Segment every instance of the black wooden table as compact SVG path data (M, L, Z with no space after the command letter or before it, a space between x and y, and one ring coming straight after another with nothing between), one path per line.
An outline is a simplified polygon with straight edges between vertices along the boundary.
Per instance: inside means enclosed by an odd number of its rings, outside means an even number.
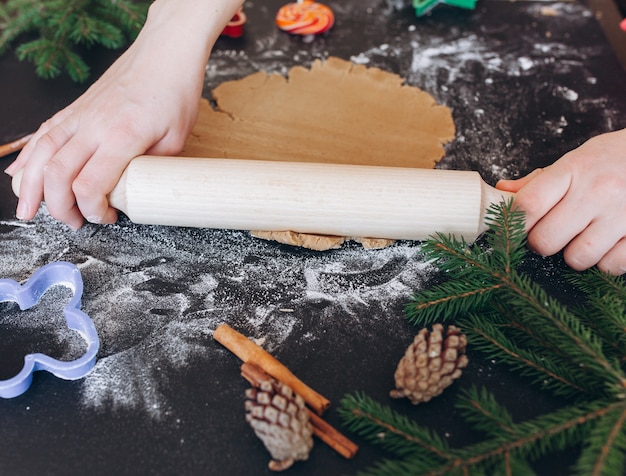
M416 330L404 320L403 309L411 294L438 280L437 272L419 258L420 243L400 242L385 250L366 251L353 244L329 253L318 253L255 240L245 232L138 226L123 219L114 226L87 225L75 233L50 218L43 208L33 221L22 223L14 219L15 202L8 177L2 175L0 185L0 277L24 280L45 263L63 260L79 265L85 284L82 308L93 318L102 342L97 364L85 379L67 382L40 371L24 395L0 403L0 475L128 474L227 475L267 474L268 454L242 418L245 383L239 376L239 360L212 340L212 332L222 321L257 339L305 381L334 402L325 418L344 432L336 408L345 394L361 391L437 430L454 445L466 444L478 436L463 424L453 405L459 388L485 384L520 419L529 418L561 404L506 368L470 350L471 363L460 381L431 403L415 406L388 398L396 365ZM403 1L359 0L327 1L336 12L336 25L328 35L308 41L279 32L272 23L282 1L247 2L245 36L239 39L220 38L207 68L205 95L219 83L261 70L279 73L330 55L396 73L452 109L458 132L439 167L478 170L487 182L518 176L548 164L593 135L626 126L626 74L590 9L580 2L480 1L473 12L444 6L419 19ZM72 100L86 87L72 84L67 78L44 81L36 78L29 64L19 63L10 52L0 59L0 142L8 142L35 129L39 123ZM13 307L0 303L0 379L8 378L20 365L26 343L57 356L71 358L80 346L44 312L36 313L37 321L25 323ZM288 474L352 474L382 458L382 451L355 437L362 450L348 462L318 441L306 463L298 463ZM531 256L528 267L547 287L562 291L560 274L564 267L559 256L548 260ZM566 474L570 451L536 463L540 474ZM117 53L94 52L92 62L95 78ZM45 309L57 308L59 297L51 296ZM3 169L15 156L0 160Z

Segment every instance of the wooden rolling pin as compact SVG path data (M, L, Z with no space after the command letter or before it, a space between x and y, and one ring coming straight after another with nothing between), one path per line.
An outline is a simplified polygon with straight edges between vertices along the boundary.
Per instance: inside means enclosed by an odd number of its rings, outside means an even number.
M140 156L130 163L109 198L111 206L125 213L133 222L145 224L268 231L284 231L353 237L423 240L438 232L449 233L473 242L486 228L484 224L486 207L510 195L486 184L477 172L464 171L251 160ZM19 178L16 174L13 190L19 192Z

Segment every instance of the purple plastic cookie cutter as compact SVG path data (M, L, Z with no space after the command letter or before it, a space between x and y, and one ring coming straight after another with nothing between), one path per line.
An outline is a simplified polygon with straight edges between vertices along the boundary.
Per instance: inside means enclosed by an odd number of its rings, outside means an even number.
M79 270L75 265L65 262L55 262L46 265L37 270L23 286L11 279L0 279L0 302L12 301L18 304L21 310L25 310L35 305L47 290L56 285L60 285L70 288L74 294L64 309L64 314L68 328L77 331L87 343L87 349L84 355L77 359L70 361L61 361L44 354L38 353L29 354L24 357L24 365L21 371L15 376L6 380L0 380L0 398L12 398L21 394L27 390L31 384L34 371L45 370L62 379L73 380L84 377L94 366L99 346L99 338L94 324L88 315L80 310L83 290L83 281Z

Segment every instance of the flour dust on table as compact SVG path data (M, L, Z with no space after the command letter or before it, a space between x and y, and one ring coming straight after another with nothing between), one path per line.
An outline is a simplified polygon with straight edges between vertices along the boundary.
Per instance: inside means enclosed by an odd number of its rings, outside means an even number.
M79 265L85 285L82 307L94 321L101 340L101 349L95 368L81 383L82 400L88 408L131 409L144 412L156 419L166 418L174 412L162 389L168 376L185 369L193 361L201 360L209 365L224 352L212 339L212 331L224 321L252 338L259 340L267 351L279 353L284 342L289 339L309 344L335 328L350 329L355 340L373 336L403 323L402 309L411 294L432 277L434 270L418 258L419 245L402 241L384 250L365 250L356 245L325 253L312 252L260 241L245 232L136 225L124 219L114 226L87 225L74 233L52 218L43 205L35 220L25 223L14 221L2 221L5 245L0 252L0 275L22 281L39 267L51 261L64 260ZM34 327L11 314L4 318L12 327L11 346L18 346L19 335ZM303 328L303 319L307 319L307 329Z

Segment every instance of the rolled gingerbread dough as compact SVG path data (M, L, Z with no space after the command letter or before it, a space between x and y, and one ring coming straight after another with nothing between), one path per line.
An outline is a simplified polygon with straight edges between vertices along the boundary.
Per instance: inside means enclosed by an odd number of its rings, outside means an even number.
M215 108L206 99L201 102L198 118L181 155L195 157L211 157L409 167L433 168L444 155L444 144L453 139L455 130L451 112L447 107L436 104L434 98L419 88L406 85L400 76L333 57L323 60L316 60L309 69L298 66L290 69L286 76L259 72L242 79L223 83L212 91ZM273 232L251 232L256 236L298 246L321 250L339 247L345 240L358 238L366 247L388 246L389 241L374 238L339 237L299 234L284 229Z

